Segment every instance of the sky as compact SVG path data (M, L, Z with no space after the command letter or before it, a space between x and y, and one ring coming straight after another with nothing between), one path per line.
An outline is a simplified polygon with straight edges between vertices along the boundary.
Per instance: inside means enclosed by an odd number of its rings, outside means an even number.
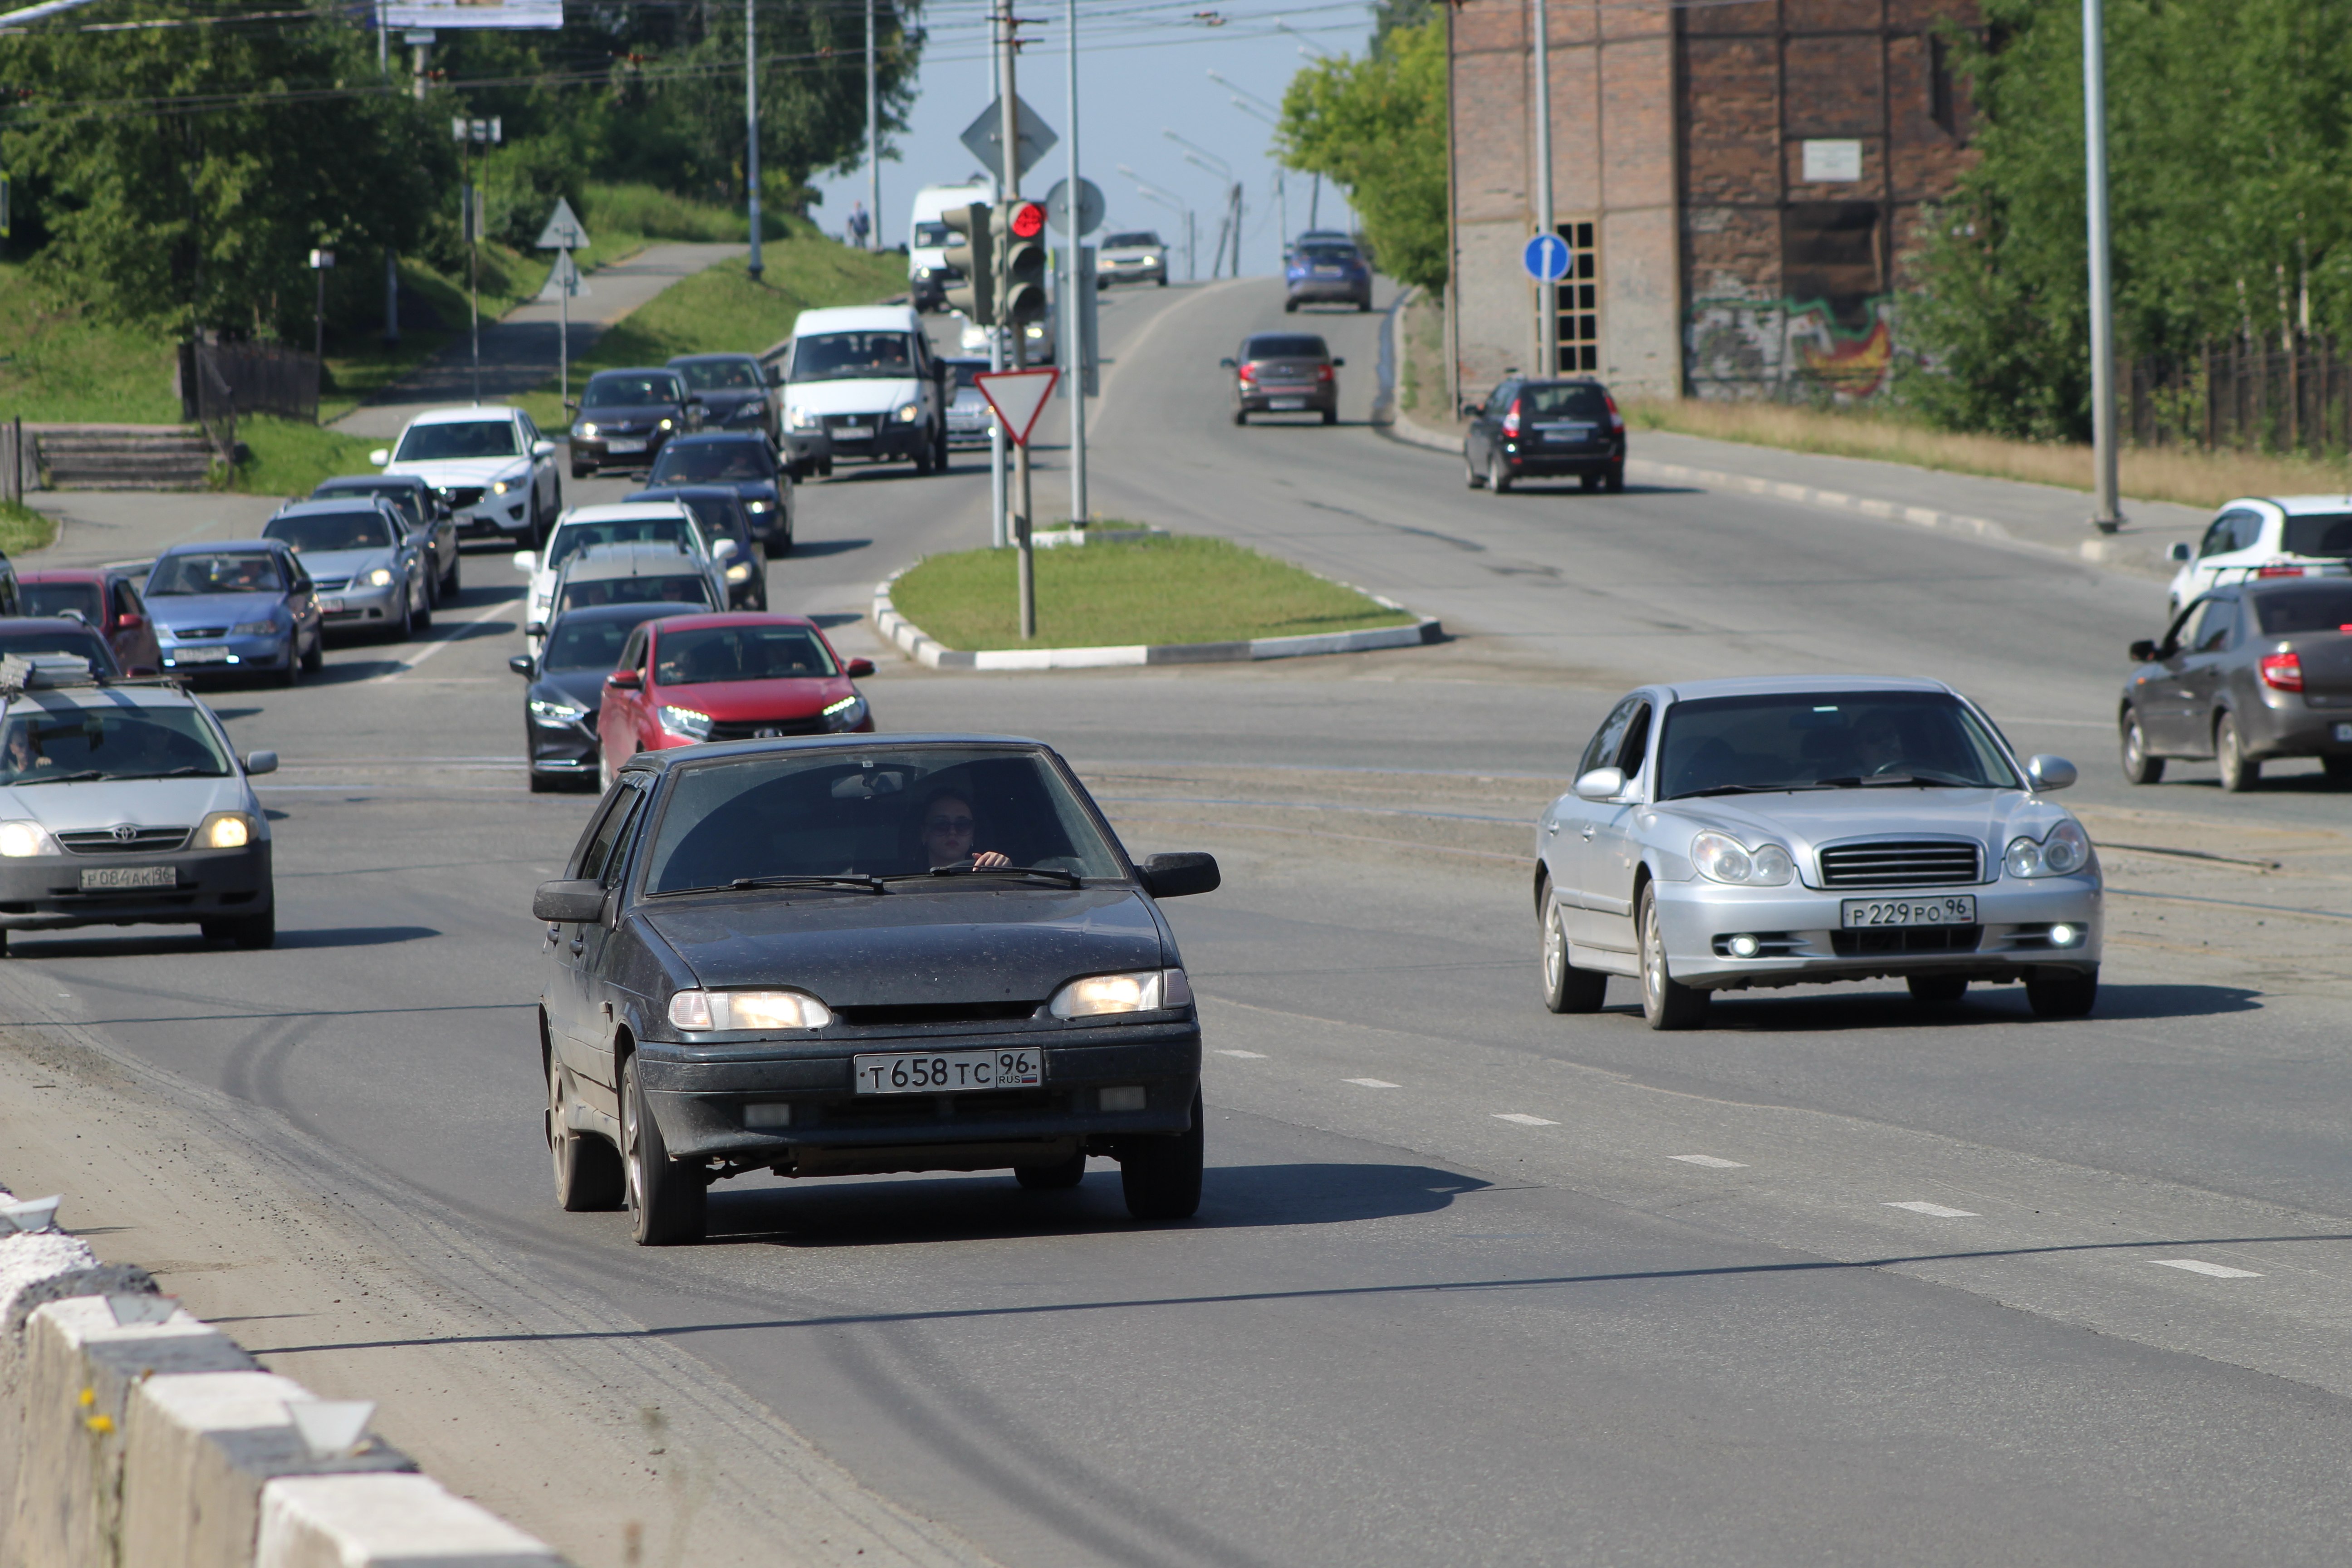
M1170 244L1172 276L1185 277L1181 216L1139 193L1137 178L1192 207L1200 274L1210 269L1224 203L1225 177L1186 160L1186 149L1163 133L1170 130L1231 167L1244 187L1241 271L1263 274L1279 270L1282 230L1269 122L1289 80L1311 58L1301 50L1361 55L1372 33L1370 4L1242 0L1206 9L1202 0L1077 0L1080 170L1107 197L1106 232L1150 227ZM881 244L904 244L912 196L921 184L960 184L981 167L957 138L991 104L987 0L928 0L919 14L929 35L908 126L880 163ZM1024 43L1017 70L1020 95L1063 139L1023 181L1023 195L1041 196L1068 172L1067 0L1016 0L1015 15L1042 24L1020 29ZM866 199L868 174L862 163L854 174L816 179L824 199L811 214L826 231L840 234L853 201ZM1313 180L1295 173L1286 175L1289 231L1308 228ZM1318 201L1320 227L1348 227L1345 205L1327 182Z

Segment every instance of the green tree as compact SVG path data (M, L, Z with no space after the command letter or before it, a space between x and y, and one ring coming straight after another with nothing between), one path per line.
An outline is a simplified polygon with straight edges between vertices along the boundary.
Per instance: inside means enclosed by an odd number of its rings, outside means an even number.
M1448 55L1444 19L1441 17L1388 31L1364 58L1321 60L1299 71L1286 92L1275 149L1286 167L1330 177L1348 192L1382 269L1403 282L1441 289L1447 278L1447 102Z

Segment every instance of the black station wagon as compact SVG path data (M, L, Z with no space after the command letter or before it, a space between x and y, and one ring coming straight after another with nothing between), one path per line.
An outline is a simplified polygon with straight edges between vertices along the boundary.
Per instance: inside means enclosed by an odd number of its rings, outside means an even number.
M563 879L539 887L532 911L546 926L539 1042L548 1086L547 1132L560 1204L571 1210L629 1208L640 1245L701 1239L711 1182L763 1169L789 1177L1011 1169L1028 1188L1075 1186L1091 1153L1118 1160L1126 1205L1138 1219L1182 1218L1198 1208L1203 1155L1198 1019L1174 939L1154 900L1214 889L1219 871L1207 854L1159 855L1135 866L1063 759L1035 741L980 736L838 737L706 745L642 753L624 767L573 850Z

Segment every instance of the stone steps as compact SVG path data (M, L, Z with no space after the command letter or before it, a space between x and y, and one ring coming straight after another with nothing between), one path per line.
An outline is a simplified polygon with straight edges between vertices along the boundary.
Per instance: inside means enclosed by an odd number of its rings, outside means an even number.
M37 432L37 449L49 488L58 489L200 489L207 487L212 463L212 449L200 431L165 426L47 428Z

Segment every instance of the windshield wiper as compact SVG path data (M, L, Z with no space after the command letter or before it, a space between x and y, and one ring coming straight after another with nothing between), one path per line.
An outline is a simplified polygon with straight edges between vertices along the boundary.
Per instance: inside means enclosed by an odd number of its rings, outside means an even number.
M947 866L933 868L925 872L897 874L882 879L892 881L978 875L1029 876L1055 879L1068 887L1078 888L1085 884L1081 875L1055 868L1007 866L999 867Z
M665 897L732 890L796 887L842 887L879 895L886 892L882 879L860 874L796 875L735 879L728 883L665 889L647 896Z
M1822 789L1835 786L1824 781L1813 783L1783 783L1768 784L1727 784L1699 790L1686 792L1665 798L1672 799L1695 798L1744 793L1782 793Z
M102 780L110 776L101 770L85 770L52 776L21 776L10 782L15 785L56 784Z
M1949 779L1906 773L1891 773L1864 776L1845 776L1818 781L1821 787L1843 789L1900 786L1937 787L1978 787Z
M119 779L147 779L188 776L227 776L224 772L217 770L208 772L189 764L159 773L112 775Z

